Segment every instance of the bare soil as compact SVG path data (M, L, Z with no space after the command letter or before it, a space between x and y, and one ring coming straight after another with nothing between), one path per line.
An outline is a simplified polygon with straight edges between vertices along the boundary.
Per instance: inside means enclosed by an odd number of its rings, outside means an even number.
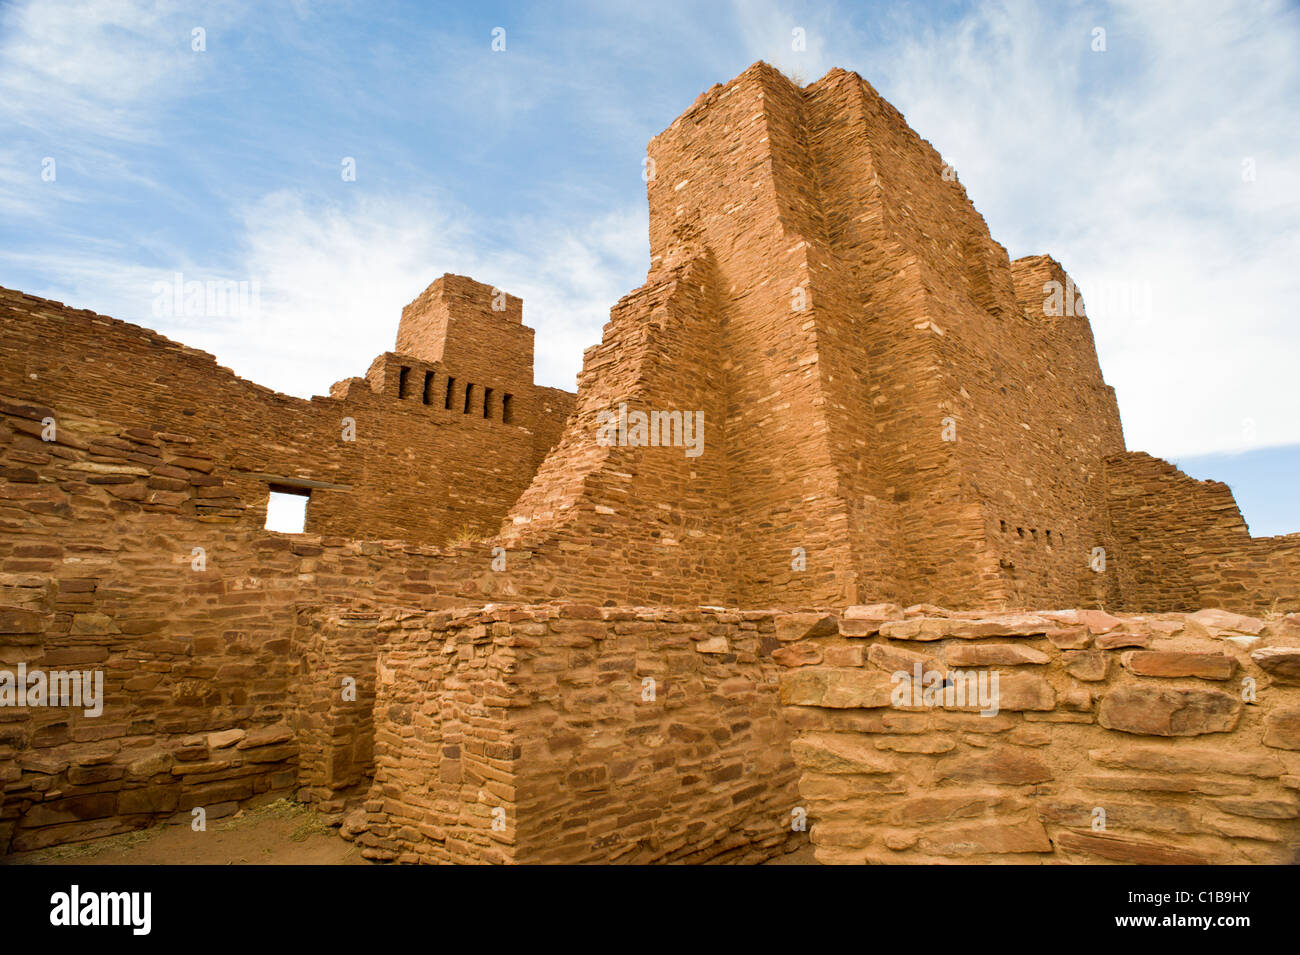
M239 812L228 819L215 821L205 832L195 832L186 824L166 825L117 836L11 855L0 860L0 864L60 865L369 865L356 844L346 841L310 807L282 799L254 809ZM817 865L810 844L770 861L767 865Z
M188 824L166 825L112 837L11 855L2 860L6 864L73 865L350 865L371 864L361 856L360 848L340 837L337 830L324 824L314 809L282 799L210 824L205 832L194 832Z

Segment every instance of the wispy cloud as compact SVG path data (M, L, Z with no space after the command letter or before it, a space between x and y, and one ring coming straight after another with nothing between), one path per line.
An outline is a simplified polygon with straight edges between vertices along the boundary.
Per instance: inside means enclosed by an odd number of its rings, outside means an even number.
M203 64L191 49L191 30L197 25L179 4L141 0L81 0L74 2L16 4L0 10L0 99L4 100L6 120L47 135L54 129L126 140L150 137L156 128L159 104L180 98Z
M980 4L958 19L884 19L871 31L838 14L808 19L809 55L779 54L787 69L840 65L856 69L904 112L912 126L954 164L972 200L1013 257L1048 252L1061 260L1085 293L1105 376L1116 387L1129 446L1168 456L1300 442L1300 398L1287 381L1300 359L1300 339L1282 307L1300 292L1300 100L1300 11L1279 2L1065 4L1048 7L1022 0ZM801 20L778 7L748 4L757 36L755 56L772 49L776 29ZM1093 51L1096 28L1105 30L1105 51ZM1251 162L1257 178L1242 181Z
M178 255L167 268L150 268L124 261L122 250L110 247L45 263L35 253L0 254L11 267L42 265L51 284L29 290L143 325L213 354L241 376L302 397L325 393L332 382L364 373L372 356L392 349L401 309L443 272L466 274L525 298L525 322L537 330L535 370L538 383L573 389L583 349L597 340L610 308L626 290L623 278L648 259L645 210L631 207L573 227L526 221L514 222L504 238L453 203L427 195L378 198L360 193L352 200L325 202L287 190L265 196L239 211L239 245L229 257L198 262ZM190 316L155 310L158 283L172 283L177 272L184 282L244 282L257 291L257 309Z

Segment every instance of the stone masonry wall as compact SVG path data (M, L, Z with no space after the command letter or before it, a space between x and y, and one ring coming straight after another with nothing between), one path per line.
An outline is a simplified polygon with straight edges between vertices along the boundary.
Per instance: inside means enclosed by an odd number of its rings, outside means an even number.
M824 861L1296 861L1300 643L1300 536L1251 538L1229 490L1124 447L1113 391L1103 382L1082 301L1062 267L1045 255L1010 262L939 155L859 76L838 69L804 88L762 63L708 92L649 145L650 265L646 283L614 306L599 343L586 351L577 395L532 384L532 342L518 299L462 276L442 276L403 311L395 350L310 402L272 392L149 330L0 288L0 669L78 670L104 677L103 714L51 706L0 706L0 853L122 832L204 808L213 817L279 792L338 807L341 795L367 790L364 812L345 827L374 859L465 862L756 861L789 848L793 810L807 809ZM957 676L999 673L999 715L893 702L891 673L914 666ZM652 446L601 442L600 415L621 409L678 416L678 440ZM271 490L310 491L306 535L279 535L263 529ZM913 599L964 607L1080 606L1144 612L951 613ZM702 417L698 456L682 440L682 415ZM716 606L845 608L818 612L716 610ZM1046 303L1053 285L1066 295L1058 315Z
M560 582L564 596L601 602L663 604L734 603L737 558L728 499L725 374L716 364L720 333L715 323L716 275L709 257L700 255L653 274L645 287L624 298L612 311L601 342L585 352L576 409L563 435L505 521L499 545L530 552L530 573ZM690 414L696 447L687 447L682 429L657 428L654 447L601 443L601 414L619 413L624 407L628 415L675 412L682 425ZM630 438L631 425L620 425L623 435ZM678 443L660 441L678 433Z
M300 610L289 654L290 688L293 699L291 722L298 746L298 800L327 804L356 787L369 784L373 769L374 712L376 664L384 634L377 629L378 611L343 610L324 614L313 608Z
M729 83L709 90L647 147L657 174L649 183L651 267L703 248L715 258L719 292L715 321L719 331L717 363L726 374L725 443L730 484L728 510L738 551L746 556L736 567L738 602L747 605L849 602L854 584L848 514L841 494L832 447L836 439L863 441L866 421L851 436L832 434L827 420L820 362L826 357L819 340L822 299L807 284L821 273L793 204L820 211L803 148L801 92L772 68L760 63ZM878 553L873 573L885 588L891 585L885 557ZM870 527L887 553L893 541ZM798 547L806 559L801 570L794 562Z
M572 396L555 389L535 389L532 382L531 329L513 325L526 339L526 362L518 352L501 355L491 368L466 368L391 353L379 358L369 378L352 378L334 385L331 396L300 400L240 379L205 353L173 342L145 328L0 288L0 381L11 400L47 409L56 422L72 419L109 421L120 428L185 436L205 448L207 470L221 469L225 482L252 506L241 516L251 525L262 526L268 491L277 484L312 483L306 530L362 538L399 538L436 545L460 536L491 534L529 480L572 408ZM455 279L487 294L490 288L450 275L431 286ZM511 422L505 421L502 399L512 394ZM465 385L476 387L466 404ZM157 480L184 481L175 475Z
M407 862L755 862L793 848L800 836L791 828L794 770L778 705L774 660L782 615L769 612L678 611L557 604L513 608L499 605L429 614L386 612L377 626L387 632L375 708L376 774L357 837L366 857Z
M837 69L803 89L762 63L706 93L649 146L656 173L650 184L652 267L701 246L717 260L728 400L727 439L731 512L741 550L747 555L738 584L741 603L842 604L866 594L973 606L1079 600L1119 604L1113 577L1099 594L1087 572L1090 548L1110 544L1101 458L1124 448L1113 392L1102 380L1080 296L1062 316L1045 316L1043 284L1069 278L1046 256L1011 264L939 155L859 76ZM796 547L808 556L804 572L790 572Z
M260 526L271 488L310 490L307 529L318 534L439 544L476 541L474 557L439 564L453 585L511 600L574 599L606 603L844 606L864 599L931 600L958 607L1055 605L1188 610L1209 599L1252 611L1282 599L1297 576L1293 542L1259 543L1203 519L1205 497L1125 451L1114 395L1102 378L1082 298L1060 265L1045 255L1010 262L942 157L860 76L838 69L803 88L761 62L704 94L648 146L651 262L646 284L617 303L600 344L586 351L578 396L532 385L532 330L523 325L521 300L462 276L444 275L403 310L396 347L322 397L302 402L241 380L206 355L135 326L0 289L0 371L11 399L63 422L93 422L129 446L132 433L203 450L200 458L176 448L141 489L127 472L94 476L155 508L175 508L205 520ZM698 458L681 446L600 446L597 416L624 407L633 414L702 415L704 435ZM155 463L147 448L117 447L145 469ZM1094 574L1090 555L1103 548L1114 571ZM504 570L486 568L499 547L510 553ZM18 443L36 440L30 421Z
M1202 606L1219 606L1247 613L1300 610L1300 534L1266 538L1252 538L1229 488L1221 482L1195 480L1168 463L1146 454L1131 452L1106 459L1109 507L1116 533L1117 551L1113 553L1125 598L1124 607L1154 610L1190 610Z
M368 767L366 731L348 737L346 709L320 702L335 671L355 652L362 704L373 678L374 646L351 649L342 628L318 642L296 629L298 604L445 606L483 599L470 568L490 577L489 554L473 543L449 549L267 532L238 519L249 503L212 472L212 457L192 438L64 418L53 442L37 438L46 409L0 401L0 669L74 670L103 674L104 698L100 716L62 707L0 707L0 854L130 830L203 806L213 818L256 796L300 788L305 798L321 798L356 781Z
M1265 621L1221 611L1117 617L1098 611L951 615L936 607L851 606L841 618L806 618L824 634L793 640L784 648L781 688L817 857L824 863L1043 862L1177 864L1293 864L1300 860L1300 619L1294 614ZM925 688L949 682L953 693L992 673L998 676L995 714L974 697L925 697Z
M1190 577L1200 602L1248 613L1270 610L1278 612L1300 612L1300 533L1282 536L1253 539L1227 552L1201 554L1190 561Z

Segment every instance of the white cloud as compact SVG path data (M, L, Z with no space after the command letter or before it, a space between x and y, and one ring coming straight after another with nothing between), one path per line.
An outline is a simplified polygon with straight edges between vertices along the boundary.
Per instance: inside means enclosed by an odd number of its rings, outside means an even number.
M499 286L524 299L525 323L535 329L537 383L573 390L584 349L597 342L611 306L628 290L625 277L645 268L648 257L646 213L632 207L572 227L526 222L507 223L505 241L494 237L495 226L482 222L450 201L429 196L361 197L341 203L307 199L294 191L270 193L241 211L237 253L225 262L192 262L180 257L166 269L147 269L124 261L119 250L50 260L34 253L3 255L14 267L40 265L53 277L49 287L30 291L149 327L186 344L210 352L244 378L302 397L326 393L334 381L365 373L373 356L393 349L401 309L437 277L449 271ZM255 313L191 316L155 313L156 283L173 283L177 271L185 282L247 282L250 294L256 282L258 308Z
M985 3L957 21L924 25L885 19L870 37L829 15L813 21L805 69L839 66L857 70L905 114L910 124L955 166L972 200L1013 257L1047 252L1060 260L1085 293L1106 381L1116 387L1129 446L1165 456L1300 442L1300 399L1289 381L1300 364L1300 338L1287 314L1300 294L1300 81L1300 13L1278 2L1079 4L1047 8L1025 0ZM743 6L752 53L787 68L798 64L772 39L795 20L775 5L750 3ZM1131 315L1111 302L1106 290L1149 288L1152 294L1150 315ZM1090 50L1094 26L1106 28L1107 52ZM1255 158L1258 181L1242 182L1242 159Z
M157 118L155 112L161 103L178 98L203 62L190 49L191 29L198 24L175 3L140 0L63 0L55 2L14 5L3 10L3 37L0 41L0 101L8 121L52 136L68 131L132 140L148 136Z
M573 389L583 349L597 341L611 305L630 289L620 286L632 263L648 259L645 217L628 210L572 227L520 222L498 227L511 230L505 243L494 240L494 224L481 221L448 201L427 197L367 198L341 205L308 202L294 194L274 194L246 211L242 274L261 280L261 314L258 321L212 330L210 349L227 352L239 373L296 394L323 393L334 380L363 373L372 355L392 349L401 309L438 276L451 271L500 287L524 299L525 323L536 329L536 376L538 383Z

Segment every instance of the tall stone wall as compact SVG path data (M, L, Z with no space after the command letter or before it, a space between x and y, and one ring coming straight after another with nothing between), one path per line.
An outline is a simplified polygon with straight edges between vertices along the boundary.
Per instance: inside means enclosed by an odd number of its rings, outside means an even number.
M739 569L742 602L845 603L861 593L971 606L1048 601L1073 603L1097 582L1086 574L1090 549L1110 543L1101 458L1124 448L1113 391L1102 380L1080 296L1060 316L1044 315L1044 283L1070 279L1046 256L1011 264L939 155L860 76L836 70L802 90L762 63L705 94L649 147L656 173L650 184L652 264L702 245L715 256L722 295L717 307L729 393L727 448L737 540L750 559ZM799 547L809 556L806 573L791 573L791 555ZM1099 597L1117 605L1120 592L1113 585Z
M802 89L761 62L707 93L649 145L650 268L646 283L614 307L600 343L586 352L578 397L532 385L532 330L523 325L520 299L462 276L443 275L402 312L397 351L378 356L366 375L337 383L328 398L299 401L240 380L206 356L137 327L0 290L5 325L0 361L11 396L63 420L106 422L114 432L174 435L206 449L198 485L179 472L149 476L149 505L171 496L205 520L260 523L269 489L311 489L308 531L436 544L474 539L480 554L457 565L462 584L502 599L568 598L612 603L842 606L871 597L971 607L1057 605L1188 610L1208 600L1251 610L1280 599L1296 572L1289 542L1256 543L1194 513L1206 496L1126 453L1113 391L1102 380L1082 297L1060 265L1045 255L1010 262L942 158L860 76L837 69ZM601 415L619 411L699 418L699 447L646 445L625 422L612 446L602 439ZM1181 489L1166 508L1152 496L1156 489ZM1095 572L1098 551L1113 570Z
M818 294L810 287L816 263L793 206L804 200L817 212L802 154L801 92L768 66L759 66L708 92L648 146L657 174L649 183L651 262L670 262L690 248L705 247L715 257L719 291L715 322L720 331L718 363L727 375L726 449L731 491L729 506L737 547L746 557L736 568L739 601L745 604L848 601L852 585L848 516L842 500L825 413ZM802 555L806 561L800 570L793 559Z
M93 717L66 707L0 707L0 852L125 831L202 807L216 815L279 791L338 807L342 795L367 789L364 811L346 826L371 857L412 862L747 861L784 851L805 808L826 860L1292 861L1295 857L1297 684L1300 536L1251 538L1228 489L1124 448L1113 392L1102 379L1081 298L1061 266L1045 255L1009 262L945 163L861 77L837 69L804 89L762 63L703 96L650 145L650 267L645 284L614 306L599 343L586 351L577 395L532 385L532 339L518 299L461 276L443 276L403 311L396 349L310 402L273 393L148 330L0 288L0 668L79 669L105 678L104 712ZM889 677L910 667L1004 677L999 715L893 703ZM311 491L306 535L264 531L268 492ZM940 611L933 603L965 608L1048 605L1145 611L1122 619L1089 609L1008 616ZM775 698L779 668L787 668L784 722ZM829 610L717 610L718 605Z
M380 658L375 717L376 765L374 784L355 835L366 857L404 862L620 863L758 861L796 847L802 836L792 824L794 768L777 700L776 665L772 660L782 615L769 612L685 611L558 604L515 608L495 606L431 614L385 613L377 626L388 633Z
M939 615L936 608L850 607L837 625L788 644L781 689L817 858L824 863L1005 863L1280 864L1300 861L1300 617L1260 620L1220 611L1117 617L1098 611Z
M612 312L601 343L585 352L576 410L562 437L504 523L500 545L530 552L533 572L558 581L565 596L599 602L665 604L734 603L738 546L732 528L727 450L725 372L716 361L721 333L716 323L716 274L708 256L696 256L654 273L644 288L624 298ZM683 426L680 443L632 446L630 424L613 421L622 434L602 433L602 415L616 415L676 413ZM690 417L694 446L685 445L686 415ZM674 434L672 422L656 431L658 439Z
M337 610L324 614L313 608L301 608L288 656L292 713L289 720L297 745L297 799L329 805L357 787L368 786L373 771L374 714L376 663L385 634L377 628L379 611Z

